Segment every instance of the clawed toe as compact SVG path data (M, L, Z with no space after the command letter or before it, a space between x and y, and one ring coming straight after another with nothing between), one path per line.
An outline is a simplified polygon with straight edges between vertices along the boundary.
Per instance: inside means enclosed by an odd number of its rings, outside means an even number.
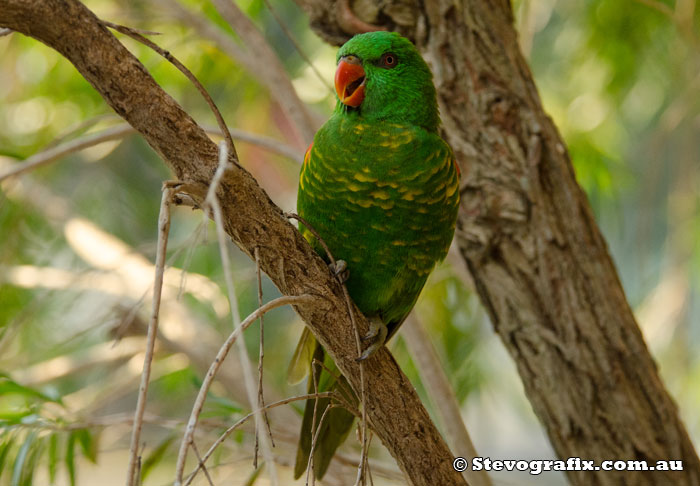
M378 317L371 317L369 320L369 329L365 336L361 338L364 341L371 341L370 345L365 350L360 357L356 359L357 362L364 361L382 347L386 340L388 329L382 320Z
M368 341L372 340L378 336L379 332L379 328L374 328L370 327L369 331L360 339L363 341Z
M345 283L349 277L349 272L346 261L342 260L338 260L334 263L328 264L331 271L336 277L340 279L341 283Z

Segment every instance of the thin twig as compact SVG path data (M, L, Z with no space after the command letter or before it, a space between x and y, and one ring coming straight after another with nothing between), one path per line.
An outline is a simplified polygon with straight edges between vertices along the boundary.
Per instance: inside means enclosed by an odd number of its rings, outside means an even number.
M315 482L315 475L313 472L314 462L315 448L317 440L323 425L324 420L331 409L337 407L333 404L329 404L324 410L322 414L317 427L314 431L312 426L312 440L310 452L309 457L307 464L307 473L306 486L309 486L309 471L311 471L311 486L314 486ZM314 408L314 423L315 421L315 415L316 411Z
M120 139L137 132L130 124L122 123L99 132L89 134L66 143L56 146L56 141L52 142L43 150L0 174L0 182L8 178L20 175L58 160L71 154L108 141ZM235 140L246 142L279 154L300 164L303 162L303 157L299 151L284 143L272 138L234 129L230 131ZM223 136L221 130L210 127L204 127L208 134Z
M296 162L301 165L303 161L303 152L285 143L274 138L255 134L241 130L231 129L230 132L235 140L246 142L266 149L279 154L287 158ZM222 136L221 131L215 131L210 128L204 127L207 132L211 134L215 133Z
M365 462L364 467L366 472L366 476L369 477L370 481L370 486L374 485L371 471L368 458L368 455L364 455L364 460ZM373 437L371 429L368 432L368 436L367 443L368 441L367 450L370 447L372 438Z
M194 452L197 458L199 466L204 473L208 481L210 486L214 486L214 484L210 475L206 467L202 461L202 458L197 447L195 442L193 441L191 445Z
M189 474L182 486L189 486L200 469L203 464L209 459L214 452L226 439L229 435L251 418L257 413L264 411L262 410L256 410L249 413L225 430L217 440L212 445L202 458L196 469ZM265 406L265 411L297 401L307 400L315 398L336 398L336 393L332 392L323 392L319 394L309 394L298 396L285 398L269 404Z
M220 205L216 196L217 189L228 165L227 145L222 142L219 146L219 164L211 182L205 202L208 212L211 211L215 224L224 274L226 283L234 330L222 347L212 365L201 387L193 408L180 449L176 470L175 486L181 485L187 451L190 443L209 388L217 371L235 341L238 346L241 365L247 393L252 409L256 401L255 385L252 378L252 373L245 343L237 338L249 325L260 317L262 309L266 308L274 302L283 302L276 305L283 305L287 303L297 303L301 300L310 299L310 296L295 296L292 300L281 298L272 301L256 311L241 322L232 274L231 266L226 246L226 241ZM263 453L272 484L277 484L277 480L271 448L267 435L262 435L261 445ZM259 431L262 419L259 412L255 416L257 430Z
M275 308L286 305L296 305L311 301L314 297L310 295L299 295L295 296L282 296L267 303L249 315L230 335L220 349L212 363L203 381L193 407L185 432L178 457L176 468L176 479L175 484L178 485L182 483L182 476L185 464L187 448L191 442L195 430L209 389L216 375L231 347L238 337L244 331L263 314Z
M261 314L260 321L259 346L258 375L258 406L263 412L263 417L272 447L275 446L268 415L265 410L265 406L263 384L264 343L264 316ZM256 269L258 293L258 306L261 307L263 305L262 278L261 272L259 246L254 249L254 256L256 264ZM256 430L255 441L254 468L257 468L258 447L259 443L258 430Z
M84 131L88 131L96 126L103 121L115 121L113 127L120 123L123 123L122 118L112 113L103 113L80 121L70 127L48 143L43 149L44 150L55 147L78 136Z
M0 37L6 36L14 32L12 29L6 28L0 28Z
M211 210L215 224L221 259L230 304L232 321L234 330L241 327L240 315L231 265L227 249L227 237L225 232L221 208L216 193L218 187L228 165L227 144L219 143L219 163L208 192L205 202L207 208ZM257 398L250 362L244 340L236 340L242 372L250 406L254 408ZM274 458L271 448L271 444L267 435L259 436L263 455L272 485L276 486L278 482L275 467ZM255 417L255 429L259 431L262 427L262 417L259 412Z
M362 400L362 442L360 466L358 468L358 474L355 485L357 486L360 482L365 485L364 466L367 460L368 447L367 432L366 399L364 369L364 364L360 361L361 402ZM362 352L361 341L355 317L352 303L345 283L343 281L342 287L354 331L358 356L361 356Z
M347 396L351 397L354 393L349 383L343 383L340 373L333 370L326 366L323 362L313 358L312 363L313 364L321 367L334 378L338 386L337 391L344 391ZM359 412L356 416L360 417Z
M101 20L103 24L146 45L162 56L184 74L195 86L206 101L215 116L217 123L227 142L229 152L235 161L238 162L238 158L232 138L231 134L218 108L209 94L204 87L189 69L170 53L139 33L137 30L124 26Z
M158 326L159 312L163 283L168 236L170 224L170 205L172 194L171 187L163 187L158 227L158 240L156 258L156 270L155 274L151 316L148 328L146 350L135 414L130 447L130 458L127 473L127 486L138 484L137 469L139 461L138 448L143 422L148 387Z
M34 155L14 166L0 175L0 182L10 177L16 176L50 163L67 155L104 142L123 138L127 134L136 132L134 128L127 124L121 124L97 133L88 135L56 147L50 148Z
M315 445L313 442L313 438L316 434L317 426L319 429L321 424L316 425L316 420L319 402L318 393L318 381L316 360L313 358L311 366L311 376L309 377L312 381L315 397L312 415L310 432L312 435L312 442L310 449L309 456L307 460L306 475L306 486L309 486L309 476L311 476L311 482L312 486L315 484L315 474L313 471L314 465Z

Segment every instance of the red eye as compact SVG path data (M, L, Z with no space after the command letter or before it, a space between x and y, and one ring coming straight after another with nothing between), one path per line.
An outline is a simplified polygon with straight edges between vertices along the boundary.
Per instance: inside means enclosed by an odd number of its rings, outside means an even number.
M381 66L387 68L392 68L396 66L397 62L397 58L395 54L391 53L386 53L382 55L380 62Z

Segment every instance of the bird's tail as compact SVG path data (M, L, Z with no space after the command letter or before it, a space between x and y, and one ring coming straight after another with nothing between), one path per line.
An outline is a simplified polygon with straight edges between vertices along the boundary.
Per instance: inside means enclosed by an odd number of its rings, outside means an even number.
M321 479L325 473L336 450L344 441L352 428L355 416L332 398L307 399L300 435L294 473L295 480L301 477L307 469L313 444L313 470L316 478ZM315 340L309 331L305 329L295 355L296 359L301 348L306 347L306 356L311 355L311 372L307 389L309 394L327 391L337 391L344 401L354 408L358 407L359 402L346 379L341 375L335 364ZM313 345L313 353L309 351Z

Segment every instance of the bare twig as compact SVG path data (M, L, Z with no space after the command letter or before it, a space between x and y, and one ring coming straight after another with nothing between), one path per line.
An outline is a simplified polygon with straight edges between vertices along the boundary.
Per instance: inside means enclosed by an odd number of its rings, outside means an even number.
M112 140L121 139L126 135L135 132L134 128L127 124L121 124L97 133L88 135L61 145L38 153L0 174L0 182L10 177L16 176L45 165L57 160L70 154L101 143Z
M258 409L250 412L228 428L223 433L212 445L202 458L196 469L189 474L182 486L189 486L197 473L203 465L211 456L214 452L226 439L230 434L256 414L264 411L297 401L306 400L317 398L336 398L335 392L323 392L319 394L309 394L282 399L265 406L265 410Z
M366 400L364 370L364 365L360 361L360 373L361 391L362 413L361 441L362 447L360 465L358 468L358 474L355 485L360 483L365 484L364 466L366 465L368 449L367 430ZM353 305L348 292L347 287L343 281L342 287L348 310L354 331L358 356L362 356L361 340L353 309Z
M102 21L103 24L146 45L162 56L184 74L195 86L204 98L215 116L217 123L227 142L229 152L236 161L238 160L231 134L218 108L209 94L204 87L189 69L169 52L161 48L156 44L142 35L136 30L131 28L106 21Z
M324 409L317 426L314 430L313 424L314 426L316 419L316 404L319 402L317 398L314 410L314 414L312 422L312 439L310 451L307 464L307 472L306 485L309 486L309 474L311 477L311 486L315 485L315 474L313 473L315 450L317 440L323 425L324 420L331 409L336 407L334 404L330 404Z
M47 150L79 136L82 132L86 132L93 128L103 121L111 121L115 122L115 125L123 121L119 116L109 113L102 113L78 122L68 128L45 146L42 150Z
M14 32L12 29L6 28L0 28L0 37L6 36Z
M127 486L132 486L139 483L136 470L139 462L138 449L146 402L146 398L158 326L159 311L162 292L168 236L170 224L170 206L172 191L170 187L163 188L158 227L158 239L156 259L156 269L153 294L151 319L148 328L146 350L143 369L132 430L130 449L130 458L127 473Z
M315 475L313 471L315 450L315 443L312 441L316 434L316 420L319 402L318 393L318 382L316 360L313 358L311 368L311 376L309 377L312 381L315 397L311 423L312 443L310 449L306 470L306 485L308 486L309 482L309 476L311 476L311 480L312 486L315 482ZM321 424L319 423L318 428L320 429Z
M202 458L196 445L194 441L193 441L191 445L194 452L196 456L198 461L199 467L204 473L208 481L210 486L214 486L214 484L210 475L206 467L202 461Z
M266 426L266 432L268 433L271 445L274 447L274 439L273 439L268 415L265 409L263 382L264 345L264 317L262 314L259 319L260 323L259 344L258 377L258 407L262 410L264 422ZM259 247L255 247L254 256L256 264L257 287L258 297L258 306L262 307L263 304L262 279L260 264ZM255 440L254 467L257 468L257 464L259 441L258 435L260 431L256 429Z
M202 410L207 393L217 373L234 342L236 341L240 334L259 318L259 316L275 308L286 305L295 305L311 301L315 297L308 295L300 295L296 296L282 296L267 303L252 313L235 329L224 343L212 363L209 370L206 375L194 404L193 409L188 422L181 446L176 467L176 485L182 484L182 476L185 464L187 446L190 444Z
M332 376L333 376L335 380L338 385L337 389L339 392L344 391L347 396L351 397L353 393L352 387L348 384L342 382L341 375L337 370L332 370L326 366L324 362L314 359L313 358L312 364L319 366ZM361 414L352 412L360 419ZM342 396L342 393L339 394Z
M222 177L226 170L229 161L227 147L224 143L219 143L219 163L208 192L205 203L213 214L219 246L231 311L231 316L234 330L241 327L240 316L230 261L227 249L227 238L225 233L222 212L216 193ZM257 400L255 385L245 342L241 339L236 341L238 348L243 377L251 409ZM271 449L271 443L267 434L259 435L263 455L272 485L276 486L278 481L276 474L273 455ZM258 432L262 427L262 417L259 412L255 417L255 427Z
M35 154L29 158L0 174L0 182L8 178L17 176L51 163L71 154L108 141L120 139L137 132L131 125L123 123L96 133L92 133L58 146L53 142L44 150ZM240 130L232 129L230 133L234 139L255 145L279 154L300 164L304 161L301 152L278 140L268 137ZM210 134L224 136L220 130L210 127L205 130Z
M273 138L231 128L230 132L235 140L246 142L279 154L299 164L303 163L303 152L283 142ZM209 134L214 134L221 135L221 132L205 128Z
M259 309L241 322L229 258L226 248L226 239L223 227L223 221L220 206L216 197L216 191L225 172L228 164L228 157L226 145L222 143L219 147L219 164L211 182L206 199L206 203L212 214L217 230L217 235L227 288L234 330L220 350L211 366L201 387L191 414L180 449L176 470L175 486L181 486L187 450L192 441L193 434L209 388L217 371L234 342L238 344L242 369L249 400L251 404L251 409L256 400L255 384L252 379L252 372L244 342L237 338L249 325L260 317L275 301L280 305L295 303L312 298L308 296L295 296L290 300L283 297L272 301ZM262 435L261 445L272 483L276 485L276 474L274 470L274 461L267 435ZM256 425L256 430L259 430L262 420L259 412L255 415Z

